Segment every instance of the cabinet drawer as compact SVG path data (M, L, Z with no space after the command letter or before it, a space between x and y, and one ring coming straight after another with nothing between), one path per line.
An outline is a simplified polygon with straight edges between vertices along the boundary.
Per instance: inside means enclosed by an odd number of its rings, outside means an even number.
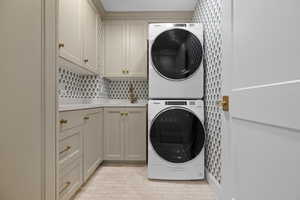
M59 161L59 165L62 167L73 160L77 159L82 156L82 127L76 127L78 128L74 128L61 133L60 134L60 138L58 147L59 149L59 156L58 154Z
M60 112L59 115L60 131L64 131L68 129L83 125L84 121L83 119L84 113L83 111L67 111L65 112Z
M79 159L71 165L64 169L59 179L59 199L62 200L69 200L76 192L81 186L82 182L82 161L83 160Z

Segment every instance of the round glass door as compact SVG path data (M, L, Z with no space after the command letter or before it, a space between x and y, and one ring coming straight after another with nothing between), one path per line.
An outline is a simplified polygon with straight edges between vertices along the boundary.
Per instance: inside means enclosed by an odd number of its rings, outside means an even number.
M202 45L198 38L192 33L182 29L171 29L173 30L166 31L160 34L155 40L152 46L151 51L152 61L156 70L164 77L170 79L177 80L186 79L188 78L197 71L201 64L203 55Z
M204 146L205 140L205 134L203 126L200 120L193 113L188 111L184 109L177 108L173 108L165 111L159 114L154 120L150 129L150 140L153 147L159 156L168 161L174 163L184 163L192 160L199 155Z

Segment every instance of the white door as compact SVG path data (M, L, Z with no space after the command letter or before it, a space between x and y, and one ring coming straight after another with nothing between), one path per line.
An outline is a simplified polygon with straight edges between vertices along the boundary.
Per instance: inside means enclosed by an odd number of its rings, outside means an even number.
M84 25L83 23L84 31L84 58L83 60L85 67L95 72L97 71L97 31L98 17L96 9L93 4L90 0L83 0L84 20Z
M78 65L82 65L82 36L81 17L82 19L81 12L82 0L59 0L59 40L60 45L60 56Z
M127 47L128 57L128 65L127 67L129 71L129 76L139 77L143 77L146 78L147 76L147 25L148 25L146 21L144 20L145 21L139 20L141 21L129 21L128 24L128 43Z
M284 199L293 200L300 200L299 184L300 174L300 136L299 109L298 105L300 101L300 72L298 56L300 49L300 43L299 12L300 2L293 0L281 1L275 0L231 0L232 5L226 6L232 15L225 20L232 19L232 29L227 27L224 36L224 61L223 65L225 86L223 91L225 95L229 94L231 99L230 106L230 112L224 115L226 132L224 134L224 155L225 161L223 169L224 180L221 182L225 192L221 199L252 200L280 200ZM226 20L225 25L230 23Z

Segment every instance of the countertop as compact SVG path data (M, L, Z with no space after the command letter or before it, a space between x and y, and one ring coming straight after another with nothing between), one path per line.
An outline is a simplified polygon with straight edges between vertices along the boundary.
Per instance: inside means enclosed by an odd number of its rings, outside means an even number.
M141 100L136 103L130 103L130 101L128 100L103 100L102 102L86 104L73 104L59 105L58 111L66 111L77 110L88 109L106 107L144 107L148 104L147 100Z

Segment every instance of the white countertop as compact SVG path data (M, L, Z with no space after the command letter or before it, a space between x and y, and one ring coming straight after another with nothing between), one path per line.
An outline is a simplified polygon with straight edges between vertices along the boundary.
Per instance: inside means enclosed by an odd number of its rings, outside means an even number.
M75 110L88 109L104 107L144 107L148 104L147 100L141 100L136 103L130 103L130 101L128 100L103 100L103 101L98 103L84 104L73 104L59 105L58 111L68 111Z

